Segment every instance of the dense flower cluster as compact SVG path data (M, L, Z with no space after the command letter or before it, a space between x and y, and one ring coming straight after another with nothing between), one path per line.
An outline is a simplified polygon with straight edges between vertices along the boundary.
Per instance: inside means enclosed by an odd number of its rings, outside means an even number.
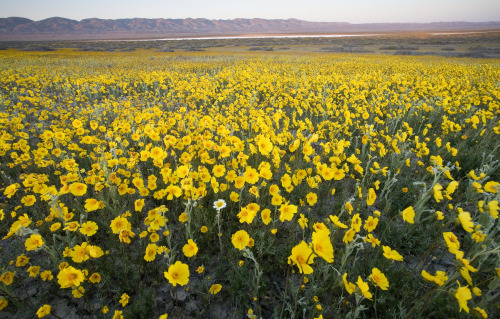
M240 57L162 54L151 53L150 61L134 53L122 55L96 54L87 56L73 52L34 54L7 51L0 53L0 213L1 227L0 310L19 314L21 302L33 302L29 316L45 317L54 311L56 298L71 298L85 316L96 311L116 317L126 316L131 304L152 304L151 291L175 308L179 288L203 300L246 297L245 305L260 312L264 303L276 302L267 309L280 309L283 302L303 295L309 299L282 310L284 317L294 317L299 304L310 317L335 317L364 310L376 313L378 298L387 302L380 309L398 309L403 302L409 318L418 310L424 318L446 310L449 317L471 309L483 317L496 309L490 303L499 284L498 220L500 193L500 98L498 61L446 60L440 58L352 57L341 55L311 57L259 56ZM25 286L41 286L39 301L25 293ZM163 304L157 308L157 315L165 313ZM453 310L439 305L454 302Z

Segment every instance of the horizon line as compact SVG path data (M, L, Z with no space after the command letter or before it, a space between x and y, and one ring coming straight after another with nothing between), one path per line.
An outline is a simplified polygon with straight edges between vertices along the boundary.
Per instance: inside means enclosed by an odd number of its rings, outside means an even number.
M189 19L194 20L227 21L236 20L279 20L283 21L294 20L315 23L334 23L357 24L423 24L446 23L500 23L500 20L477 21L459 20L442 21L420 22L358 22L336 21L314 21L295 18L270 18L272 19L255 17L253 18L237 18L221 19L199 18L194 18L190 17L184 18L146 18L140 17L118 18L102 18L94 17L79 19L81 20L57 16L52 16L44 19L36 20L29 18L18 16L11 16L7 17L0 17L0 19L19 18L26 19L30 20L34 22L38 22L50 19L57 18L65 19L80 22L86 20L94 19L103 20L130 20L134 19L157 20L163 19L164 20L185 20Z

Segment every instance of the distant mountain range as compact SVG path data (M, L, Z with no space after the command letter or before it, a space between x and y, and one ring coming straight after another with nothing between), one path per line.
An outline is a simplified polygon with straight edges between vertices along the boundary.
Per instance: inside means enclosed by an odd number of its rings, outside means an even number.
M355 24L340 22L313 22L295 19L243 19L221 20L197 19L146 19L142 18L124 19L102 19L92 18L79 21L58 17L54 17L38 21L17 17L0 18L0 41L33 40L53 40L134 39L175 37L189 37L234 35L267 34L309 34L363 33L382 32L413 31L442 31L500 29L500 21L490 22L446 22L424 23L373 23Z

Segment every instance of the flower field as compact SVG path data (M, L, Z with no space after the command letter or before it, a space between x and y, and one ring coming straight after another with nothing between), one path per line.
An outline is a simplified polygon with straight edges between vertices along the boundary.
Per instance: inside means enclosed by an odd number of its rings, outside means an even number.
M0 316L27 318L271 318L490 318L500 317L500 227L498 222L500 191L500 60L318 54L302 55L262 53L161 53L146 51L126 53L28 52L0 51Z

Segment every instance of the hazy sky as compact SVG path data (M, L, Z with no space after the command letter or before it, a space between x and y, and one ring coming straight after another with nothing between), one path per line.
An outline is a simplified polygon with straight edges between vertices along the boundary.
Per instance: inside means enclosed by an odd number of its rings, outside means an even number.
M197 18L220 19L249 18L283 19L294 18L312 21L341 22L361 23L366 22L427 22L450 21L500 21L500 0L329 0L255 0L251 1L233 0L83 0L0 0L0 17L6 17L15 16L38 20L56 16L79 20L86 18L105 18L110 19L139 17L144 18Z

